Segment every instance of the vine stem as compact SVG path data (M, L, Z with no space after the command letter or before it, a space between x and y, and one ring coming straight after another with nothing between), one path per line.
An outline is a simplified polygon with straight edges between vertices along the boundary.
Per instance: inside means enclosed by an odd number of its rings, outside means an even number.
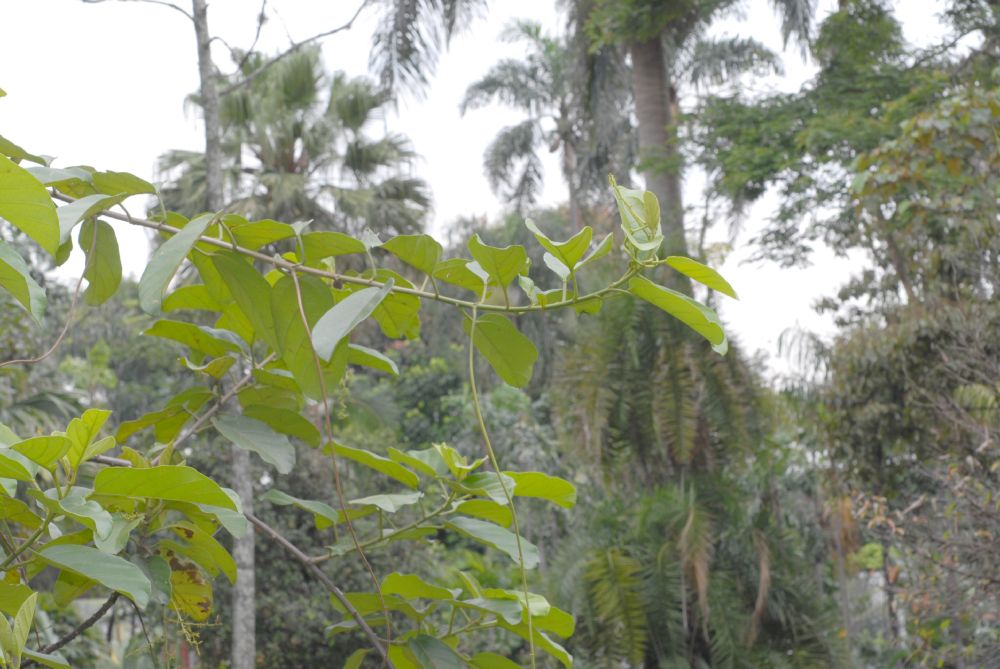
M607 286L594 292L545 305L515 305L489 304L456 298L429 291L395 285L391 289L392 293L406 294L467 309L477 307L481 311L492 311L515 314L536 312L568 307L612 293L638 273L643 265L634 265L621 277ZM288 260L236 245L221 239L202 236L195 241L235 252L241 255L265 262L286 273L298 272L315 276L337 282L375 287L383 287L383 282L306 266ZM128 216L107 209L102 215L137 226L159 231L173 235L179 232L179 228L142 218ZM73 203L76 199L59 193L51 193L52 198Z
M476 304L472 308L472 322L470 327L468 364L470 389L473 402L474 411L491 465L496 473L508 505L511 510L516 545L518 554L519 570L524 598L524 614L527 624L530 663L531 669L536 669L536 654L529 594L522 541L517 513L512 495L505 481L484 420L481 403L477 388L475 370L475 350L474 341L478 316Z
M323 408L324 430L329 441L336 493L350 534L356 550L366 568L378 596L386 624L386 641L391 643L392 635L390 615L376 574L365 553L349 514L341 480L337 455L333 447L334 441L327 389L320 358L311 345L310 345L318 379ZM298 308L304 330L311 344L312 333L305 310L297 272L293 270L289 273L294 286ZM383 662L391 669L393 666L387 654L383 654ZM312 568L319 569L311 561Z

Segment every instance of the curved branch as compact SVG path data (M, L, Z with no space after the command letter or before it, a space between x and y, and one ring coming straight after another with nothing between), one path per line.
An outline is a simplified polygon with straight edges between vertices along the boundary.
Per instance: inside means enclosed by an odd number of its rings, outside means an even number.
M45 654L51 653L61 648L69 643L82 633L97 623L114 605L120 596L119 592L113 592L97 611L88 618L80 623L67 634L56 641L40 649L39 652Z
M194 17L187 11L181 7L165 0L118 0L124 2L142 2L164 6L181 13L189 20L194 21ZM81 0L86 4L98 4L108 1L106 0Z

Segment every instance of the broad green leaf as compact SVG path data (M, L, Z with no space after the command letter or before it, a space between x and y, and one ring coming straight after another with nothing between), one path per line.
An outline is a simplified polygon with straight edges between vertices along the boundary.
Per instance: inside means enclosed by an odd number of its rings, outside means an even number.
M318 320L312 330L312 339L314 350L325 361L329 362L337 345L359 324L369 317L390 292L394 282L390 277L380 288L369 287L350 294L338 302Z
M586 252L592 239L592 230L590 226L585 226L568 240L564 242L554 242L539 229L531 219L525 219L525 225L547 251L571 271L575 269L577 264Z
M420 299L414 295L397 292L389 292L377 305L372 314L384 336L395 339L402 338L415 339L419 337L420 327L419 313ZM383 268L373 274L369 272L364 274L365 278L373 279L384 284L391 282L398 288L412 289L414 285L398 274ZM363 286L355 284L347 284L346 289L352 292L369 290Z
M472 474L459 481L445 481L449 486L458 491L467 494L488 497L495 502L503 505L507 505L507 495L504 491L505 486L507 492L513 495L514 487L514 480L505 474L501 477L494 472L490 471Z
M79 235L79 244L86 255L84 275L88 282L84 297L87 304L94 306L102 304L115 294L121 282L122 270L118 243L113 228L106 222L88 218L81 227Z
M303 392L310 398L319 399L322 395L323 382L319 376L311 339L304 325L294 282L290 276L285 276L272 286L271 305L280 353L286 366ZM314 277L300 276L298 280L301 291L301 303L310 329L322 315L333 307L334 301L330 290L320 281ZM327 389L332 392L342 373L335 365L324 368L324 376ZM343 362L346 366L346 348Z
M28 482L33 481L35 473L37 473L37 466L18 452L10 450L9 448L2 448L0 451L0 478L11 479Z
M185 258L200 237L214 220L214 215L204 214L190 221L177 233L157 248L152 255L140 280L138 289L140 305L146 313L156 313L160 311L164 294L171 280Z
M4 155L0 155L0 216L25 233L51 255L56 256L60 242L59 220L55 206L44 186L33 176Z
M31 509L29 506L19 499L3 495L0 495L0 517L11 523L16 523L33 530L40 526L42 521Z
M669 256L666 260L667 264L682 274L712 289L739 300L734 288L715 270L692 259L680 256Z
M566 480L539 472L515 472L509 471L504 473L515 481L514 495L518 497L529 497L547 500L567 509L572 508L576 502L576 490L574 485Z
M371 650L367 648L363 648L356 651L349 656L343 668L344 669L360 669L361 666L365 658Z
M313 423L297 412L282 408L265 405L251 405L243 409L243 414L248 417L265 423L278 432L295 437L315 448L319 446L322 440L321 432Z
M239 246L253 250L257 250L266 245L296 236L292 226L269 219L265 219L235 226L231 230L236 239Z
M95 188L101 193L112 195L124 194L128 195L155 194L156 190L152 184L130 173L106 171L104 172L92 172L91 179Z
M478 234L474 234L467 244L472 256L489 275L491 282L504 289L520 275L527 274L530 263L525 250L522 246L517 245L500 248L489 246L482 242Z
M26 263L16 251L4 241L0 239L0 285L15 298L18 303L28 312L37 323L41 323L47 304L47 298L44 290L33 278Z
M521 564L515 535L508 530L498 525L472 518L456 517L444 523L448 527L469 538L492 547L505 553L517 564ZM532 569L538 565L539 559L539 553L537 547L522 536L521 545L524 556L524 568Z
M432 478L446 474L449 469L436 449L432 448L420 450L411 450L404 452L391 446L387 451L390 459L396 461Z
M71 441L63 436L44 436L32 438L12 444L10 448L45 468L49 468L60 458L68 452L71 446Z
M564 282L568 280L571 275L571 269L556 257L551 254L546 252L543 256L543 261L546 266L558 276L560 280Z
M402 483L412 489L417 489L419 485L419 478L410 470L396 462L363 449L354 448L334 443L333 451L336 455L345 457L382 473Z
M394 513L404 507L417 503L423 496L422 492L418 491L411 493L385 494L380 494L349 500L349 503L364 506L371 505L389 513Z
M105 553L114 555L119 553L126 547L131 532L143 522L142 516L129 519L116 515L112 517L111 527L105 535L99 535L95 533L94 538L95 546L101 551Z
M180 286L166 296L162 304L162 311L167 312L182 310L223 311L223 306L212 295L206 285L200 284Z
M46 186L55 187L61 190L65 187L70 185L74 186L70 190L81 192L88 190L93 192L93 181L91 173L81 167L55 168L44 165L26 167L28 172Z
M42 559L59 568L68 570L99 583L112 590L118 591L131 599L140 607L145 607L151 595L151 583L138 567L120 557L103 553L95 548L79 545L59 545L47 547L38 552Z
M63 656L57 653L43 653L25 648L23 652L24 657L52 669L72 669L71 666Z
M177 521L167 527L188 543L187 550L182 553L196 562L214 575L220 570L231 583L235 583L237 575L237 569L235 561L228 551L209 533L192 523L185 521Z
M589 264L607 255L612 250L613 244L613 236L610 232L602 240L591 253L586 256L578 265L575 269L578 271Z
M456 512L469 516L489 521L508 528L512 524L513 516L511 510L505 503L499 503L495 501L484 499L472 499L461 502L455 509Z
M18 145L4 137L0 135L0 154L7 156L13 161L27 160L43 166L47 165L48 162L45 157L29 153L24 149Z
M425 669L467 669L466 663L453 649L435 637L424 634L420 634L406 641L407 648Z
M92 530L95 535L106 538L112 530L113 522L111 514L107 511L96 501L87 499L86 496L91 493L89 489L74 486L62 497L58 497L58 491L54 489L49 489L43 492L36 490L29 490L28 494L38 501L49 510L57 514L64 514L86 527Z
M610 181L617 203L624 233L628 242L637 252L637 259L644 260L654 257L663 241L663 235L661 230L659 208L655 197L650 192L648 198L645 191L620 187L611 176Z
M233 508L212 505L198 504L197 506L201 511L215 516L221 525L234 537L240 537L245 535L249 527L249 523L242 511L242 503L240 498L232 489L222 488L223 493L228 497Z
M519 665L512 661L500 655L490 652L482 652L475 655L471 658L471 667L474 669L521 669Z
M187 466L171 465L164 465L150 468L128 468L124 467L106 468L99 472L94 480L94 490L96 494L169 500L216 506L237 511L237 506L218 484L196 470Z
M274 466L280 474L289 474L295 463L295 450L285 435L276 432L266 423L249 417L236 415L227 415L211 420L214 426L220 434L239 448L257 453L264 461Z
M532 637L535 647L542 650L559 661L563 665L565 669L573 669L573 660L571 655L559 644L554 641L546 634L534 628ZM501 618L498 621L498 625L502 628L514 633L527 640L529 637L527 623L523 622L515 625Z
M157 321L147 330L143 334L172 340L184 345L193 350L201 352L213 358L224 356L229 353L240 352L242 348L239 338L229 331L201 326L186 322L167 319L162 319Z
M34 593L24 601L18 611L14 619L13 626L13 635L17 653L19 655L23 654L34 618L37 604L38 593Z
M29 587L21 583L13 584L0 581L0 612L6 613L7 615L14 616L21 607L25 600L33 594L33 590Z
M485 285L484 278L469 268L470 260L458 258L452 258L438 263L434 269L433 277L438 280L469 290L479 296L483 293Z
M442 247L434 238L424 234L399 235L383 243L382 247L407 264L424 273L430 275L434 272L443 251Z
M629 281L629 289L633 294L661 309L684 323L711 343L714 350L721 355L725 354L728 348L726 336L718 317L713 310L683 294L658 285L641 276L636 276Z
M441 459L446 465L454 478L460 481L464 480L469 474L480 466L486 461L486 457L483 457L470 464L467 458L454 448L444 443L435 443L431 446L438 454Z
M303 510L313 514L317 529L322 530L345 521L345 517L355 518L367 515L371 511L358 512L351 510L347 516L342 512L338 511L326 503L318 501L301 499L272 488L263 494L259 499L282 506L293 505Z
M472 334L472 340L477 351L484 356L494 370L505 382L515 387L524 387L529 383L538 354L531 340L521 333L508 318L500 314L490 313L478 316L473 335L472 322L468 317L463 320L463 326L467 334Z
M91 218L119 203L125 199L126 195L111 196L100 194L96 194L83 197L58 208L57 213L60 229L60 243L64 243L70 239L70 235L73 227L82 220Z
M3 660L1 666L6 667L15 665L19 660L19 653L12 628L9 622L5 616L0 615L0 660Z
M366 367L379 371L385 372L394 376L398 376L398 367L394 361L379 351L357 344L348 344L348 363Z
M397 595L407 599L415 599L419 598L445 600L453 600L459 591L454 591L429 583L417 575L395 572L385 576L380 587L384 595Z
M327 231L305 233L301 238L304 249L306 264L314 264L325 258L348 254L365 253L365 246L361 241L342 233Z
M279 343L277 338L270 298L271 287L252 265L239 256L226 253L218 253L211 256L211 260L239 308L251 323L256 337L263 341L273 350L277 351Z

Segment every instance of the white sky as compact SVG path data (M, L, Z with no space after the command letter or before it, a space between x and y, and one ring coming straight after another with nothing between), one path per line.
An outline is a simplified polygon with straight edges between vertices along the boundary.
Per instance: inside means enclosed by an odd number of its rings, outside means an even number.
M56 156L55 166L89 164L99 168L131 172L152 180L156 157L169 148L200 150L204 144L198 116L185 108L183 99L198 87L194 35L189 22L179 12L144 2L85 4L78 0L0 0L0 24L5 30L0 45L0 85L9 95L0 100L0 134L34 152ZM460 116L457 108L466 87L500 58L519 56L519 47L496 41L503 26L514 17L536 19L555 33L563 27L552 0L493 0L489 14L456 39L441 61L424 100L402 99L397 115L386 120L387 127L408 135L421 159L415 171L431 184L435 206L433 228L438 233L460 215L496 216L502 210L482 175L481 158L487 145L501 127L521 120L518 113L495 106ZM768 353L773 371L787 370L787 363L774 359L778 337L787 328L797 326L825 333L832 332L832 323L811 311L816 298L832 293L858 265L820 250L812 267L798 271L740 263L749 253L741 245L773 210L774 198L765 198L750 212L734 253L720 269L741 295L739 303L725 298L721 310L730 332L750 350ZM296 40L345 23L361 0L269 0L269 20L258 48L274 53ZM334 35L323 43L328 67L357 75L366 73L374 15L368 10L351 30ZM208 11L211 31L236 47L248 47L253 37L260 0L213 0ZM743 21L728 21L719 31L753 36L780 50L780 39L769 1L749 0ZM896 0L908 39L923 44L942 30L933 15L940 5L925 0ZM755 89L797 90L814 69L791 50L785 54L785 75L754 84ZM142 231L118 228L125 272L140 275L149 246ZM565 189L554 155L546 154L544 204L565 200ZM77 276L83 262L76 257L60 270L62 276ZM687 189L687 203L699 202L699 185L692 178ZM226 50L217 44L216 61L223 69L231 66ZM835 0L821 0L820 16L829 12Z

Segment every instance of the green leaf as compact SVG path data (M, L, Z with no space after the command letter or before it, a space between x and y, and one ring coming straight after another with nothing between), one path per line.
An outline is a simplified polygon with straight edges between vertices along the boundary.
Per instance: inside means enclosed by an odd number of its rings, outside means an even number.
M514 534L501 526L471 518L457 517L443 523L448 527L465 536L505 553L517 564L521 564L518 552L516 538ZM539 559L539 553L537 547L522 536L521 544L524 555L524 568L532 569L538 565Z
M507 496L504 491L505 486L508 493L514 494L514 480L505 474L501 477L494 472L489 471L470 475L459 481L445 481L448 485L454 489L466 494L488 497L495 502L503 505L507 505Z
M571 655L559 644L555 642L547 635L534 628L532 637L535 647L540 649L547 653L556 659L567 669L573 669L573 660ZM498 625L502 628L514 633L527 640L529 637L527 623L511 624L502 618L498 620Z
M576 502L576 490L573 484L563 479L538 472L515 472L509 471L504 473L515 481L514 495L518 497L527 497L543 499L554 503L564 508L572 508Z
M282 506L293 505L303 510L313 514L316 527L320 530L345 522L345 517L355 518L367 515L372 512L368 510L360 511L352 510L346 515L323 502L312 500L306 500L291 496L279 490L272 488L265 492L259 499Z
M348 363L366 367L379 371L385 372L394 376L398 376L398 367L394 361L382 353L373 349L363 346L355 344L348 344Z
M162 465L150 468L128 468L124 467L106 468L99 472L94 480L94 490L97 494L169 500L216 506L235 511L239 508L219 485L193 468L176 465Z
M245 416L233 415L226 415L211 421L220 434L239 448L257 453L264 461L276 467L280 474L289 474L295 463L295 450L285 435L277 433L266 423Z
M111 514L107 511L96 501L87 499L86 496L90 493L89 489L73 486L63 497L59 497L57 489L49 489L43 492L36 490L29 490L27 494L37 500L50 511L59 515L64 514L86 527L91 529L95 535L106 538L112 530L113 522Z
M568 280L572 273L570 268L564 264L561 260L551 254L546 252L543 256L543 263L558 276L560 280L564 282Z
M59 220L55 206L44 186L33 176L4 155L0 155L0 216L25 233L51 255L56 256L60 243Z
M438 263L434 269L433 278L471 291L478 296L484 292L485 280L478 274L469 268L471 261L460 258L453 258Z
M116 515L112 517L112 523L106 534L102 535L94 534L94 543L99 550L105 553L114 555L119 553L126 547L131 532L143 522L142 516L129 519Z
M424 273L430 275L434 272L443 251L442 247L434 238L424 234L417 234L413 235L399 235L383 243L382 247L407 264Z
M31 588L21 583L11 584L0 581L0 611L9 615L14 616L24 603L33 593Z
M280 350L276 332L270 297L271 287L252 265L236 254L218 253L211 256L211 260L239 308L251 323L256 337L263 341L273 350Z
M319 446L322 440L321 433L315 425L299 413L288 409L259 404L245 407L242 413L249 418L264 422L276 431L299 439L314 448Z
M499 314L492 313L478 316L472 338L476 350L483 355L497 374L507 383L515 387L524 387L530 382L535 362L538 356L537 350L531 341L517 329L509 319ZM472 321L465 317L463 324L466 334L472 333Z
M727 339L718 317L713 310L683 294L658 285L641 276L636 276L630 280L629 289L633 294L661 309L684 323L711 343L714 350L721 355L725 354L728 348Z
M33 592L21 605L14 619L13 628L13 636L17 651L17 655L22 655L28 639L32 623L34 619L36 609L38 594Z
M589 247L593 235L591 226L586 226L565 242L554 242L541 231L531 219L525 219L525 225L547 251L570 270L574 270L577 264L584 255Z
M32 317L37 323L41 323L47 304L47 298L44 290L31 275L28 266L16 251L0 238L0 285L14 297L17 301Z
M142 334L168 339L184 345L193 350L202 352L213 358L222 357L229 353L240 352L243 348L238 337L229 331L201 326L186 322L167 319L162 319L157 321L147 330Z
M125 199L126 195L111 196L100 194L95 194L83 197L58 208L57 213L60 229L60 243L64 243L70 239L72 228L82 220L91 218L119 203Z
M390 338L404 338L415 339L419 336L420 326L419 314L420 300L417 296L398 292L391 292L380 301L372 314L384 335ZM414 285L398 274L383 268L372 274L367 272L364 277L373 279L384 284L391 281L398 288L412 289ZM347 284L346 289L352 292L357 292L369 289L356 284Z
M453 600L459 591L454 591L429 583L416 574L405 574L394 572L384 578L381 585L383 595L398 595L405 599L415 599L419 598L441 600Z
M467 669L467 665L457 653L450 647L436 638L425 634L420 634L407 641L406 645L409 650L425 669Z
M504 503L499 503L493 500L481 499L473 499L461 502L455 509L456 512L495 523L504 527L510 527L513 520L513 515L509 507Z
M60 458L68 452L71 446L71 441L63 436L43 436L28 439L12 444L10 448L45 468L49 468Z
M214 576L221 571L231 583L236 583L237 571L236 563L230 554L212 535L193 523L185 521L176 521L167 527L177 535L187 541L188 546L178 546L178 551L196 562Z
M23 652L24 657L37 663L48 667L51 669L72 669L71 666L62 655L55 653L47 654L25 648Z
M130 598L140 607L145 607L151 595L151 583L138 567L120 557L103 553L95 548L79 545L58 545L46 547L39 552L39 557L55 566L75 573L97 582ZM122 469L118 471L129 471Z
M715 270L692 259L680 256L669 256L666 260L667 264L682 274L712 289L739 300L734 288Z
M20 454L7 448L0 449L0 478L14 479L20 481L30 482L34 480L34 476L37 471L37 467L29 460Z
M398 463L363 449L354 448L334 443L333 451L336 455L345 457L382 473L402 483L413 490L419 487L419 479L415 473Z
M522 246L517 245L500 248L489 246L482 242L478 234L474 234L468 243L468 247L473 257L487 273L493 283L502 288L506 288L518 275L527 274L530 263L525 250Z
M156 190L152 184L130 173L106 171L104 172L93 172L90 176L95 187L99 192L111 195L126 194L126 195L155 194Z
M204 214L188 222L186 226L156 249L145 269L139 283L138 289L140 305L146 313L156 313L160 311L164 294L171 280L185 258L200 237L214 220L213 214Z
M27 160L43 166L48 162L45 157L29 153L23 148L4 137L0 135L0 154L7 156L13 161Z
M312 330L312 341L314 349L319 357L329 362L337 345L359 324L370 316L390 292L394 282L390 277L380 288L369 287L350 294L338 302L318 320Z
M411 450L404 452L391 446L387 452L392 460L408 466L415 470L432 478L444 475L449 469L436 449L432 448L420 450Z
M630 189L619 186L611 176L610 181L618 207L622 225L627 241L636 251L637 259L644 260L654 257L663 241L663 235L661 230L658 204L654 195L640 190Z
M87 258L83 276L89 282L83 298L87 304L94 306L102 304L115 294L121 282L122 270L118 243L113 228L106 222L89 218L81 228L79 235L79 244Z
M223 307L211 294L206 285L200 284L180 286L166 296L162 304L162 311L167 312L182 310L222 311Z
M349 500L349 503L364 506L371 505L389 513L394 513L404 507L417 503L423 496L422 492L417 491L412 493L380 494Z
M369 653L371 649L365 648L357 650L349 656L343 668L344 669L360 669L361 666L365 658Z
M471 658L471 667L474 669L520 669L520 665L500 655L489 652L481 652Z
M613 244L613 236L610 232L602 240L593 251L582 260L576 268L576 272L589 264L607 255L612 250Z
M231 230L239 246L253 250L257 250L266 245L295 236L295 232L291 225L268 219L231 226Z
M280 352L286 367L292 374L303 392L310 398L319 399L322 395L323 383L319 377L311 339L303 324L294 282L290 276L285 276L275 283L271 292L271 306ZM321 316L333 307L334 301L330 290L321 282L313 277L300 276L298 280L301 291L302 308L305 312L307 322L311 328ZM324 371L327 389L332 389L339 380L339 373L331 368Z
M304 249L306 264L315 264L325 258L348 254L365 253L365 246L361 241L342 233L327 231L305 233L301 238Z

